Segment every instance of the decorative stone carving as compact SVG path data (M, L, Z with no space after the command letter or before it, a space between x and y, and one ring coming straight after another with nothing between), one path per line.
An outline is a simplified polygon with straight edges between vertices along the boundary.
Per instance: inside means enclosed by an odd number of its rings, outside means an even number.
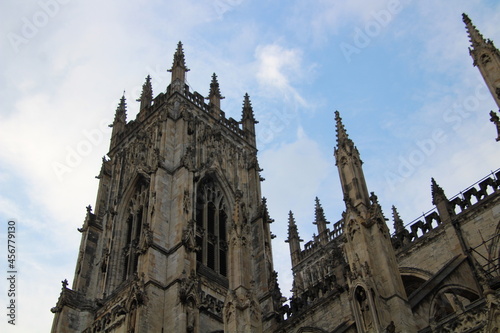
M142 236L140 240L140 244L138 247L138 253L143 254L147 251L147 250L153 243L153 233L150 227L149 223L145 222L142 227Z
M500 141L500 119L498 115L493 111L491 111L490 114L490 121L494 123L496 127L497 132L497 136L496 141ZM496 91L498 97L500 100L500 88L497 88Z
M191 252L199 250L198 249L196 245L195 234L195 221L191 219L187 223L187 224L183 230L182 242L183 244L186 248L188 252Z
M198 287L199 281L194 271L191 272L188 278L185 273L187 272L183 271L183 277L181 278L179 290L179 298L182 304L187 304L189 298L196 300L198 300Z

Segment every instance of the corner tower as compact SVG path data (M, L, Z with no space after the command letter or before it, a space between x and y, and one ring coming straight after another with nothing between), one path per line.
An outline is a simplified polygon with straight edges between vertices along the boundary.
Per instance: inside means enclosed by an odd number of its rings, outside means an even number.
M380 332L389 331L393 325L397 332L416 332L411 308L408 302L392 245L388 227L377 198L373 192L369 196L364 176L359 153L353 142L348 137L338 111L335 116L337 131L337 146L334 153L341 181L346 209L343 215L345 244L344 250L349 266L348 278L349 296L358 332Z
M135 120L127 122L125 96L121 99L116 112L108 157L103 160L95 209L88 207L83 227L80 251L72 287L65 282L56 306L52 310L55 314L52 332L172 332L205 333L237 329L246 332L273 331L277 324L277 314L281 298L272 261L270 222L265 201L261 196L261 179L256 147L253 115L249 111L250 99L244 96L243 124L225 115L217 104L217 113L213 112L214 99L208 105L201 94L190 91L184 80L187 70L182 44L178 43L173 62L171 83L166 90L152 99L151 77L147 77L141 96L139 110ZM216 91L214 98L220 97L219 86L215 87L213 78L211 92Z

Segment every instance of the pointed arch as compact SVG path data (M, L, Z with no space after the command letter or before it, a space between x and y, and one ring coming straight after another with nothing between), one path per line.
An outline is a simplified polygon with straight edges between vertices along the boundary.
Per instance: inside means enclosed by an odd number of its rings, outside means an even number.
M377 316L373 290L364 284L359 282L352 286L351 292L351 296L353 301L352 304L357 327L360 328L360 332L367 332L375 329L379 326Z
M150 179L139 173L132 179L125 191L119 206L114 224L114 238L120 240L115 244L116 248L114 253L119 257L114 259L118 262L117 272L121 272L118 280L123 281L132 278L137 271L140 251L139 248L141 238L147 222L147 214L149 206L149 195Z
M476 291L461 285L445 285L435 293L430 303L431 305L429 309L429 322L438 322L448 316L453 314L458 311L462 310L471 303L480 298Z
M430 272L418 268L408 267L400 267L400 272L403 284L406 294L408 298L417 290L429 279L433 276Z
M226 192L220 184L216 172L212 172L206 174L198 183L196 187L195 214L196 229L197 261L200 264L223 276L227 276L227 255L228 251L227 238L227 224L230 211Z

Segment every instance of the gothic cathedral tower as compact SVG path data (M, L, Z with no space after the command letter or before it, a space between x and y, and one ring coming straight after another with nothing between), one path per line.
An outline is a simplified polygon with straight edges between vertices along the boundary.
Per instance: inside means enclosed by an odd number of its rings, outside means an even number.
M151 79L147 77L140 100L140 110L135 120L127 121L127 108L125 97L121 98L115 116L108 159L104 158L99 178L99 187L94 212L89 205L83 226L80 250L72 288L68 288L65 280L57 305L52 310L55 314L52 332L265 332L274 330L281 298L272 261L270 223L265 200L261 196L260 179L255 134L255 119L249 96L244 96L241 122L226 117L220 106L221 95L216 75L212 77L207 104L203 95L190 91L185 79L187 70L183 48L179 42L171 69L172 79L166 90L153 99Z
M416 332L412 313L403 284L399 270L389 231L376 196L373 192L369 196L362 168L362 163L359 153L352 140L348 137L338 111L335 114L337 138L337 146L334 153L339 174L346 207L346 211L343 215L344 224L345 246L344 250L349 266L348 280L349 288L349 296L358 332L388 332L392 326L399 332L411 333Z

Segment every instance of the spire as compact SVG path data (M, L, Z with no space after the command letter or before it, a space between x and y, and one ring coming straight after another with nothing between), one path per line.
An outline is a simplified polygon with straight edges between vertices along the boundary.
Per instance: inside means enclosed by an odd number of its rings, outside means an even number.
M370 199L362 167L362 162L358 151L353 142L348 136L339 113L337 110L335 113L337 144L334 150L334 154L342 186L343 193L346 206L352 206L352 208L358 208L359 205L363 205L365 211L370 205Z
M173 90L181 92L185 83L186 73L190 70L186 66L185 62L185 58L182 43L179 41L176 52L174 54L173 64L171 69L167 71L172 72L172 77L171 82Z
M405 230L404 224L398 212L396 207L393 204L392 209L392 210L394 225L394 229L396 234L398 234L403 231Z
M473 24L469 17L464 13L462 17L465 24L471 45L469 48L469 53L473 60L473 65L479 68L479 70L498 107L500 107L500 87L497 85L500 80L500 51L497 49L492 41L484 38L477 28Z
M312 223L317 225L318 233L318 235L320 239L320 241L325 242L329 241L328 240L327 230L326 224L327 224L331 223L326 220L323 209L317 196L315 199L315 222Z
M153 94L150 75L148 75L144 84L143 84L141 96L137 101L140 102L140 110L142 110L147 107L151 106L151 103L153 98Z
M485 45L488 43L487 42L479 31L473 24L471 20L468 16L467 14L463 13L462 15L462 19L466 26L467 31L469 36L469 39L473 48L481 45Z
M290 250L292 262L292 266L294 266L299 262L301 249L300 248L300 243L304 240L300 239L294 217L292 211L289 212L288 227L288 238L285 242L289 243Z
M217 75L213 72L212 79L210 85L210 90L207 99L209 99L211 107L212 107L214 112L217 116L218 110L220 110L220 100L226 98L222 96L221 95L219 84L217 79Z

